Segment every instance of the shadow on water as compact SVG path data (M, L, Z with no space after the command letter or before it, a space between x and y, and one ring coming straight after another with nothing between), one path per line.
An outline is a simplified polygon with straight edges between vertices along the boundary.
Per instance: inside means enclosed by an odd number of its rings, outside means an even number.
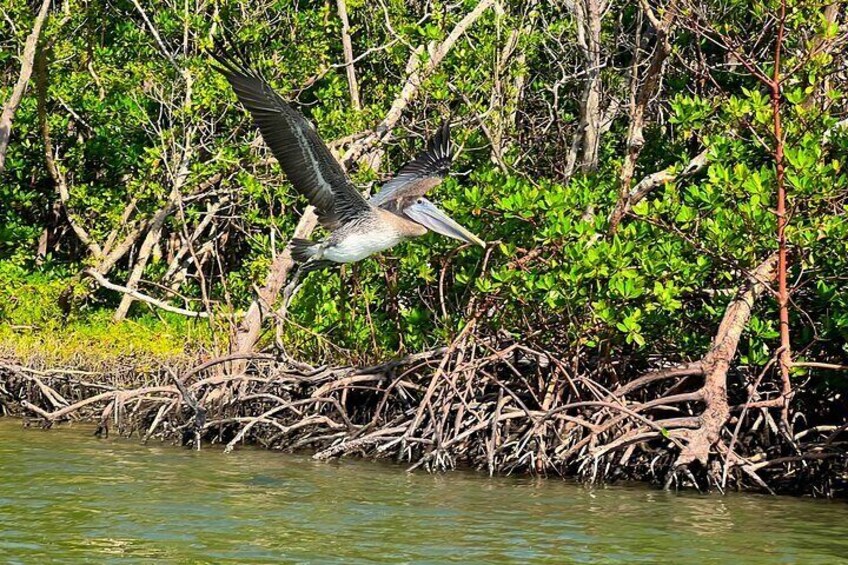
M712 496L667 493L642 487L588 488L556 480L524 478L491 478L461 471L447 475L407 474L395 466L352 460L335 463L316 463L306 456L242 450L226 456L214 448L198 452L119 439L96 440L85 427L60 428L47 432L22 429L18 421L0 420L0 555L9 563L67 562L248 563L700 563L848 563L848 507L843 503L744 495Z

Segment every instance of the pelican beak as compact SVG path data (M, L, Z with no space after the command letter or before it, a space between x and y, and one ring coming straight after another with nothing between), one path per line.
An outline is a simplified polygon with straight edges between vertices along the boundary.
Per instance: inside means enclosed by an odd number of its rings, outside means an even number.
M403 209L404 214L414 221L431 230L442 235L472 244L475 244L485 248L485 242L452 219L444 212L427 199L422 198Z

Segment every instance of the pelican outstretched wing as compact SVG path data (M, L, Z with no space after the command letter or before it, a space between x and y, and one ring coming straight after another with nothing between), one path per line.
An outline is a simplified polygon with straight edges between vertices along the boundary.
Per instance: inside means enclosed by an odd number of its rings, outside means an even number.
M372 207L348 180L343 170L306 119L271 88L262 76L219 48L213 55L218 64L215 68L226 77L243 106L250 112L264 139L295 189L306 197L315 207L322 225L333 226L367 214Z
M452 162L452 146L450 140L450 124L445 120L428 144L427 150L402 167L398 174L384 185L378 193L371 197L370 202L376 206L389 207L401 200L412 200L424 195L444 179L448 172Z

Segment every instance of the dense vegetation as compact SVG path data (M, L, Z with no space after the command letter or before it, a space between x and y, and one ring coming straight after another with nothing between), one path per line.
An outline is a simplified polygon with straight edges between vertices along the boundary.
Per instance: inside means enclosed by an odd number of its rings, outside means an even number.
M692 445L703 405L723 415L706 448L727 465L736 442L750 478L760 458L796 458L779 466L781 474L807 471L844 479L844 453L797 445L799 431L832 447L845 429L845 393L848 390L848 71L844 3L821 1L624 2L44 0L46 17L32 57L32 77L11 122L11 138L0 170L0 348L21 363L38 359L49 364L104 364L103 348L125 361L276 349L305 362L363 365L448 346L473 358L496 357L507 388L479 395L497 408L550 411L589 397L599 402L639 374L701 359L710 366L655 382L638 393L641 403L694 393L692 375L706 373L704 391L730 389L714 405L706 393L677 400L659 434L634 424L610 438L599 432L601 452L593 452L595 468L571 457L597 447L581 444L562 421L542 440L537 424L528 435L540 460L498 454L487 457L489 467L579 470L594 477L600 457L643 441L661 442L681 457L664 460L669 468L705 459ZM264 332L255 340L240 319L250 308L267 313L280 292L269 280L292 267L285 262L287 239L303 228L305 203L293 193L207 52L225 36L304 112L364 190L379 184L420 149L445 116L461 149L453 174L433 196L451 215L490 243L485 251L427 235L360 264L310 275L284 316L264 315ZM2 100L12 100L39 6L0 0ZM745 332L728 350L716 351L723 318ZM168 312L115 290L115 284L184 312ZM753 285L750 317L728 307ZM782 276L776 255L784 231L789 270ZM730 438L740 412L753 431ZM779 191L786 191L786 226L778 226ZM445 408L460 435L463 409ZM572 418L607 419L579 405ZM644 477L653 456L647 446L638 462ZM730 373L716 377L712 367L731 359ZM452 356L435 374L466 365ZM420 410L405 437L408 439L424 417ZM781 303L789 318L781 337Z

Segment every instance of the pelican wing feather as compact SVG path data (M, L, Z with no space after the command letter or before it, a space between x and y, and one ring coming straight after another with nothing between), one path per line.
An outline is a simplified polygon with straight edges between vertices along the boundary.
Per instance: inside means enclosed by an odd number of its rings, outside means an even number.
M370 202L375 205L386 208L400 208L399 204L401 200L412 200L422 196L442 181L449 171L452 161L452 145L450 139L450 123L445 120L428 144L427 150L420 154L401 168L397 175L385 184L378 193L371 197Z
M344 223L369 213L372 207L355 187L350 183L341 167L304 116L277 94L260 74L219 48L213 55L218 64L215 68L227 78L242 105L248 110L267 144L295 189L306 197L315 208L322 224L329 227Z

